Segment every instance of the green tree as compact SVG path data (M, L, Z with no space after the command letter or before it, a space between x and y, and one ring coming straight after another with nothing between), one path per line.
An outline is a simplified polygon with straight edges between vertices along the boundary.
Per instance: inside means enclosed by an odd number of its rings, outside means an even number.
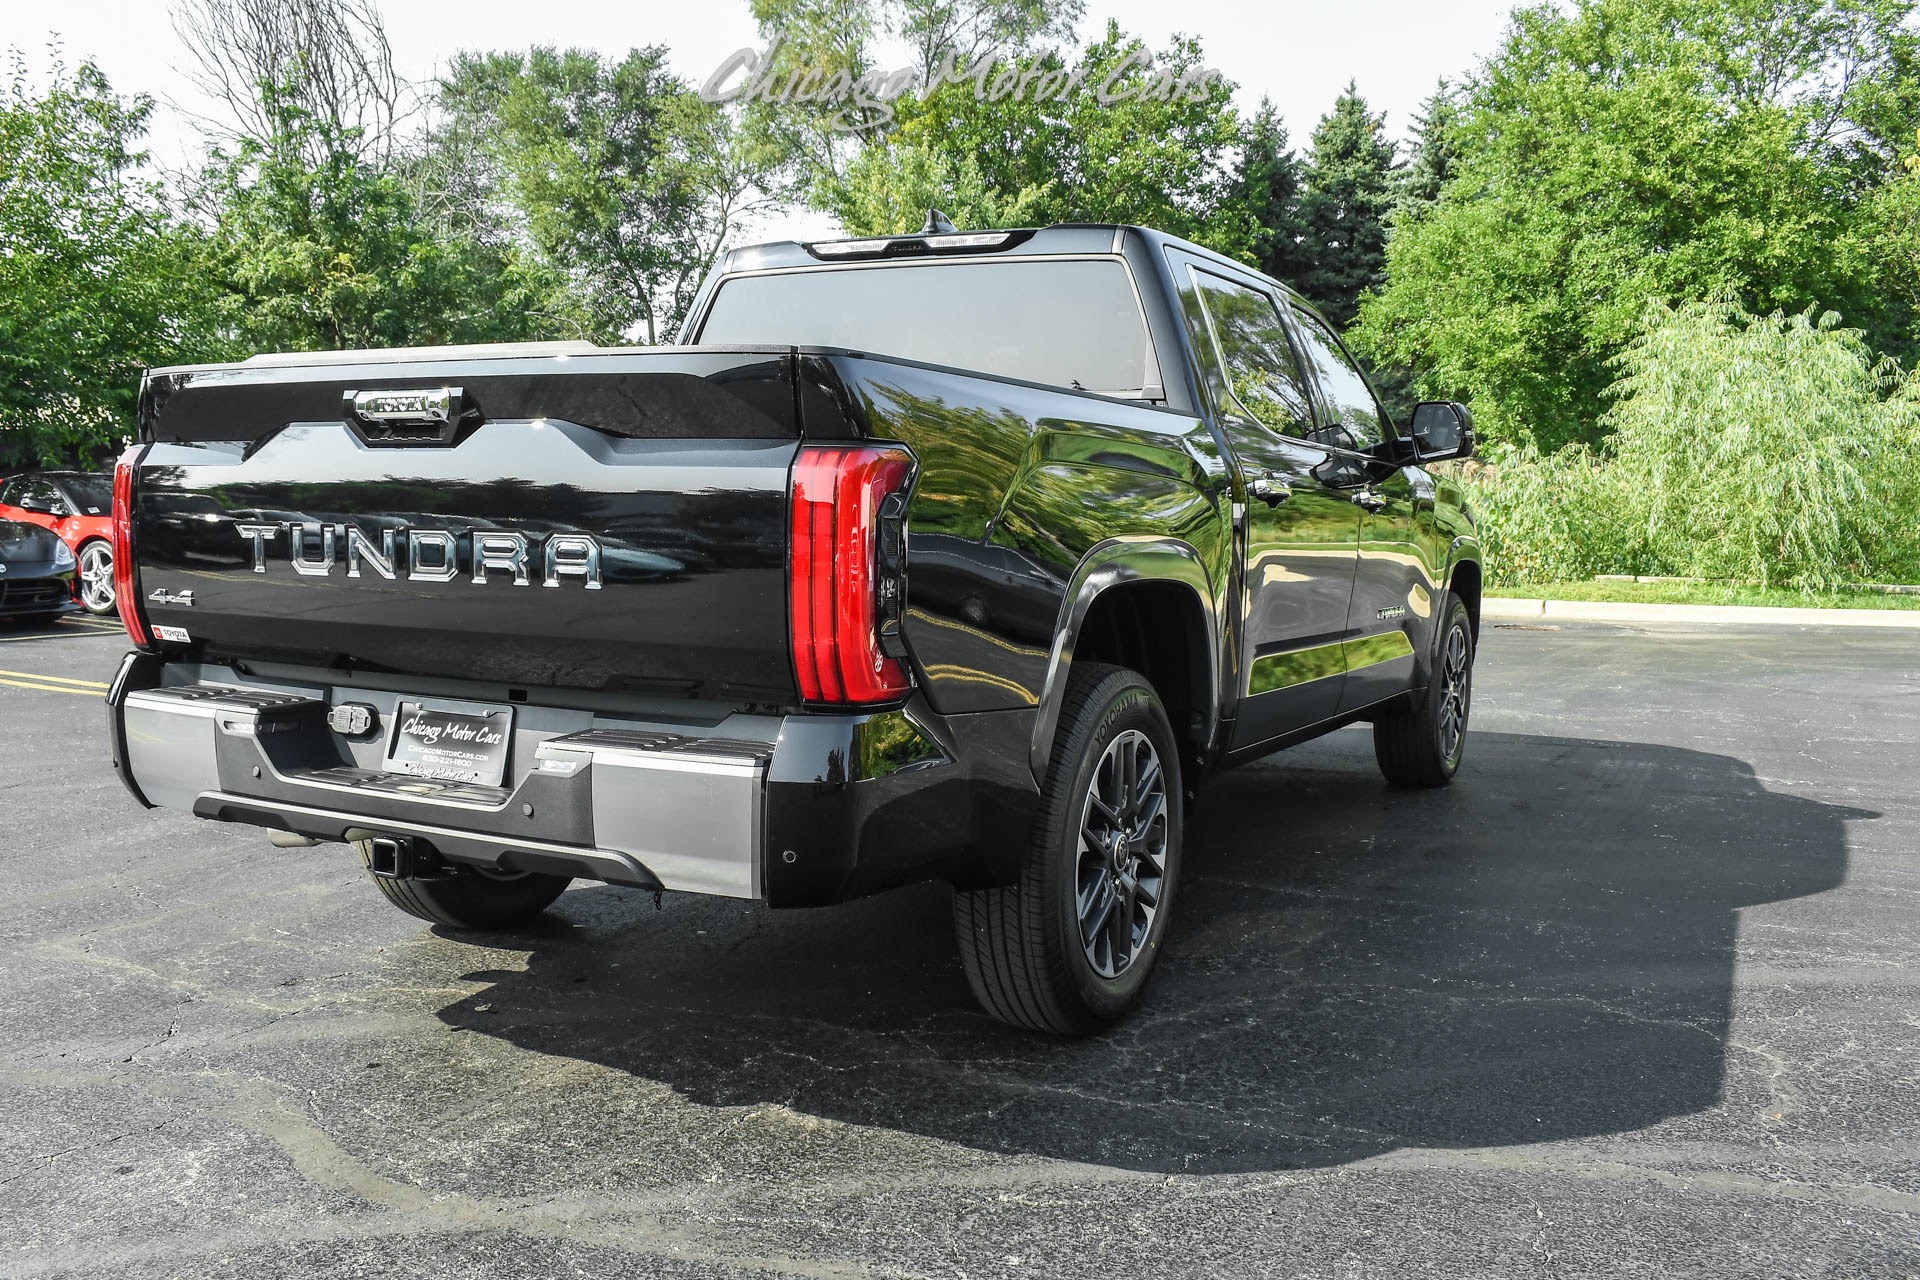
M1608 438L1598 450L1575 443L1550 456L1509 455L1473 482L1496 569L1517 580L1551 581L1604 573L1661 573L1821 589L1856 580L1907 581L1920 571L1920 533L1909 517L1920 497L1920 404L1916 380L1873 354L1859 331L1841 328L1833 312L1756 317L1725 297L1673 307L1653 305L1640 332L1615 360Z
M1920 151L1890 167L1891 176L1862 202L1844 249L1847 262L1857 277L1872 281L1879 307L1872 338L1877 348L1910 364L1920 358ZM1919 131L1913 142L1920 148Z
M782 92L803 85L851 85L870 70L869 43L886 26L875 0L749 0L759 31L772 55L771 65L755 69L768 83ZM864 114L849 118L843 102L815 101L789 92L784 100L770 101L755 95L743 107L743 127L765 154L780 157L796 190L830 190L845 178L850 164L861 154L865 135L853 127L867 123Z
M205 341L191 318L195 291L183 234L168 218L158 185L143 176L144 156L138 149L151 108L150 99L117 96L100 70L84 62L71 76L57 65L44 92L36 92L24 60L16 50L0 112L0 465L94 463L133 429L133 409L141 368L202 353Z
M1017 52L1069 42L1085 11L1085 0L889 0L880 7L881 16L912 48L921 86L929 83L951 59L956 66L970 66L996 48Z
M1290 283L1302 276L1305 262L1302 244L1305 234L1301 211L1303 179L1300 160L1291 147L1288 132L1272 102L1264 98L1258 111L1244 126L1233 201L1247 211L1254 223L1252 263L1271 277Z
M1639 534L1656 554L1698 576L1821 587L1869 576L1871 549L1899 515L1890 501L1894 476L1907 469L1887 396L1891 371L1877 362L1859 331L1842 329L1836 314L1755 317L1727 301L1656 307L1642 334L1613 362L1620 374L1607 418L1618 486L1638 493Z
M1373 114L1351 81L1315 129L1304 170L1305 193L1301 201L1302 264L1293 284L1343 331L1354 320L1362 292L1379 284L1385 276L1388 218L1395 196L1395 148L1384 132L1384 116Z
M1156 55L1110 22L1105 35L1070 62L1058 52L1038 54L1008 71L1009 83L1029 73L1034 91L978 94L974 82L944 85L923 98L911 94L899 102L896 128L869 142L849 180L817 185L815 201L856 235L917 230L927 205L917 201L919 191L944 210L960 196L996 222L1110 221L1149 224L1243 258L1250 253L1256 230L1249 209L1233 200L1240 129L1227 82L1205 78L1199 43L1181 38ZM887 205L864 195L894 182L916 187L917 216L908 204ZM943 193L931 177L955 184ZM1063 91L1071 80L1081 91Z
M667 69L664 47L635 49L618 62L591 51L536 48L526 53L461 54L441 86L447 136L482 139L501 193L525 236L581 301L596 332L611 339L636 333L650 344L670 336L717 252L742 221L769 202L772 169L716 107L703 102Z
M1517 11L1505 43L1470 86L1455 133L1460 157L1436 207L1401 220L1389 248L1389 282L1364 305L1358 339L1377 359L1420 369L1427 393L1471 399L1487 439L1552 446L1600 437L1610 361L1636 334L1650 301L1698 299L1728 289L1751 309L1798 311L1816 301L1868 321L1875 304L1835 250L1848 222L1846 189L1822 163L1823 145L1851 90L1819 90L1825 69L1848 64L1848 51L1833 43L1853 28L1823 18L1855 8L1855 0L1801 0L1769 7L1756 0L1585 0L1565 12L1548 5Z
M960 228L1018 227L1052 220L1047 211L1051 188L1028 188L1013 193L994 190L976 157L916 142L903 142L890 146L871 146L852 162L844 178L832 188L830 209L850 234L897 234L921 229L929 209L938 208Z
M544 310L546 282L510 254L463 237L438 234L420 218L404 180L357 157L349 131L284 103L277 107L277 133L265 143L245 138L234 153L215 152L199 197L212 226L200 243L201 275L219 285L213 330L230 353L424 345L554 336L559 327Z
M812 91L822 86L846 88L870 72L899 70L875 67L871 43L884 32L900 36L912 51L911 84L924 95L945 70L966 71L999 54L1019 58L1069 43L1085 9L1084 0L750 0L761 37L773 52L772 67L756 68L782 97L779 101L752 100L745 109L748 133L788 162L788 175L797 187L810 189L823 209L848 196L841 187L870 185L877 161L868 154L867 140L892 126L884 111L868 108L846 109L847 93L834 91L815 101ZM902 159L903 173L955 170L952 161L936 162L909 154ZM852 170L864 161L863 178Z
M1396 215L1417 217L1437 204L1448 181L1452 178L1459 159L1458 127L1461 108L1456 91L1443 78L1433 94L1426 99L1414 117L1410 159L1401 174Z

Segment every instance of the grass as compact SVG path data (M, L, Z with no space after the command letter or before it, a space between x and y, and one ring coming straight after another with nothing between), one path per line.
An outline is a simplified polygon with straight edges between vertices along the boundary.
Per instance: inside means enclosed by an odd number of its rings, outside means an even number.
M1825 608L1920 610L1920 596L1856 591L1816 592L1710 583L1589 581L1565 583L1518 585L1487 589L1486 594L1493 597L1605 602Z

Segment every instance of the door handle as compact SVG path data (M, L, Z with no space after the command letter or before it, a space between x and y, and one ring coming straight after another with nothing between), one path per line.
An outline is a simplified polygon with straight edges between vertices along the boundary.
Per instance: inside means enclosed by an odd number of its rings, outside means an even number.
M1387 506L1389 501L1385 496L1370 488L1363 488L1354 494L1352 499L1354 503L1370 513L1376 513L1382 510Z
M1277 507L1291 498L1293 490L1284 479L1270 473L1256 475L1250 479L1247 487L1251 495L1264 501L1271 507Z

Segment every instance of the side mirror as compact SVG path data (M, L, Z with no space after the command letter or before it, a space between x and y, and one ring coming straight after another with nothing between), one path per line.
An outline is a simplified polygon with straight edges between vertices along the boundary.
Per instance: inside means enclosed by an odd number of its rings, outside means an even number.
M1427 401L1419 403L1413 414L1410 433L1419 451L1420 462L1430 462L1468 458L1473 456L1476 443L1471 412L1458 402Z
M17 504L21 510L46 515L54 515L53 504L47 500L36 495L25 495L20 498Z

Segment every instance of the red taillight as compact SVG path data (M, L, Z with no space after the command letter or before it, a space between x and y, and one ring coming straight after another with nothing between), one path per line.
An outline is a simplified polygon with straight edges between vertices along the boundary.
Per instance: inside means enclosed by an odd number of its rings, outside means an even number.
M897 699L911 687L905 667L884 648L883 631L898 622L903 554L900 512L884 510L890 497L903 492L914 470L911 455L898 448L804 447L793 465L790 565L790 627L800 695L808 702L867 703Z
M114 476L112 530L115 596L117 611L132 642L139 648L150 648L151 644L137 591L131 532L135 466L129 458L123 457L116 465Z

